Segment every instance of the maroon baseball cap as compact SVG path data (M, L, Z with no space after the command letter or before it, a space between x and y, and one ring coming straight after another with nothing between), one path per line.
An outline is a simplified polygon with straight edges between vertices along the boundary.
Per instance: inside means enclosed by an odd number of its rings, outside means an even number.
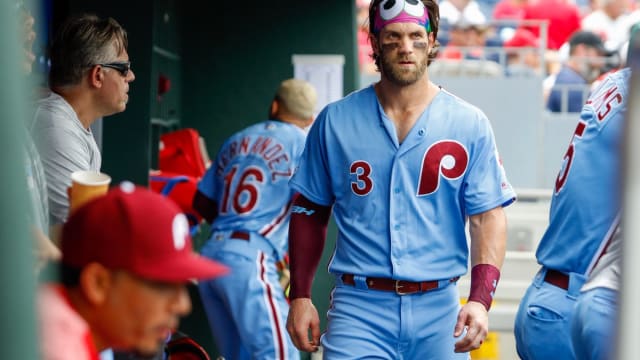
M92 262L97 262L110 269L124 270L146 279L170 282L183 282L193 279L206 279L224 275L229 269L223 265L203 257L193 251L187 218L172 201L155 192L128 182L124 182L118 186L113 188L105 195L94 199L75 211L63 226L61 245L63 263L70 266L80 268Z

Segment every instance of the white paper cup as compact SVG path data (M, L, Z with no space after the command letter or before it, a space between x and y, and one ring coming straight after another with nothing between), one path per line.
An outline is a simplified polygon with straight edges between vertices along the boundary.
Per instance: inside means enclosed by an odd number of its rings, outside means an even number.
M93 198L106 194L112 178L108 175L100 172L92 171L76 171L71 174L71 178L72 182L69 197L70 195L70 212L72 212Z

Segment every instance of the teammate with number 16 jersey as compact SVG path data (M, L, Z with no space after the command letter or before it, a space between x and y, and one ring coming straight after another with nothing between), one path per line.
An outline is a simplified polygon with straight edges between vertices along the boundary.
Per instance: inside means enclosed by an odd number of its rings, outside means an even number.
M286 334L285 323L288 306L279 277L277 265L288 250L287 233L294 191L289 188L289 180L298 164L306 138L305 130L313 121L317 95L311 84L299 79L290 79L282 82L271 105L269 120L258 123L233 135L223 144L214 161L199 184L193 206L212 226L211 236L202 249L202 254L227 265L232 273L223 281L200 282L199 288L203 302L220 354L226 359L299 359L299 353Z
M269 243L278 259L282 258L287 249L288 215L293 192L289 187L288 182L296 166L304 145L306 135L302 128L280 121L269 120L249 127L235 134L227 140L220 150L216 159L199 184L198 191L216 202L218 210L212 225L213 231L226 230L241 230L260 234Z

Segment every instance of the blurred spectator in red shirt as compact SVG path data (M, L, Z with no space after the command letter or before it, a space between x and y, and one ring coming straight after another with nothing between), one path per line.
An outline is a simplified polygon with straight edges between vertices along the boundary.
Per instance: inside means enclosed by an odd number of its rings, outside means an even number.
M547 39L547 49L557 50L562 46L575 31L581 29L580 16L580 9L570 0L533 0L525 6L523 20L548 20ZM532 32L536 37L540 38L540 26L525 26L525 28Z
M524 9L528 2L528 0L500 0L494 8L492 17L496 24L496 31L499 37L503 42L508 40L513 37L516 29L521 25L520 22L524 17Z
M524 9L528 2L527 0L500 0L496 5L493 10L493 15L492 13L493 20L519 20L523 19L525 14Z

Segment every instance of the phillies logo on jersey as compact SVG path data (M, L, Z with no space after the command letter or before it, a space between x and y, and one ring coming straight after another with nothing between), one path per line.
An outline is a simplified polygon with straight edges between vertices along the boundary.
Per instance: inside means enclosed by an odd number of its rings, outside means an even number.
M418 185L417 196L425 196L434 193L438 189L441 177L451 180L459 179L466 172L469 156L466 148L459 142L452 140L442 140L431 145L426 151L423 158L419 181Z
M442 140L431 145L425 152L422 161L422 165L420 171L420 176L417 191L417 196L425 196L434 193L438 189L441 177L451 180L457 179L464 175L467 169L469 156L466 148L459 142L452 140ZM374 184L372 177L372 168L371 164L363 160L357 160L352 163L350 167L350 173L353 177L351 184L351 189L353 193L359 196L363 196L367 195L372 191Z

